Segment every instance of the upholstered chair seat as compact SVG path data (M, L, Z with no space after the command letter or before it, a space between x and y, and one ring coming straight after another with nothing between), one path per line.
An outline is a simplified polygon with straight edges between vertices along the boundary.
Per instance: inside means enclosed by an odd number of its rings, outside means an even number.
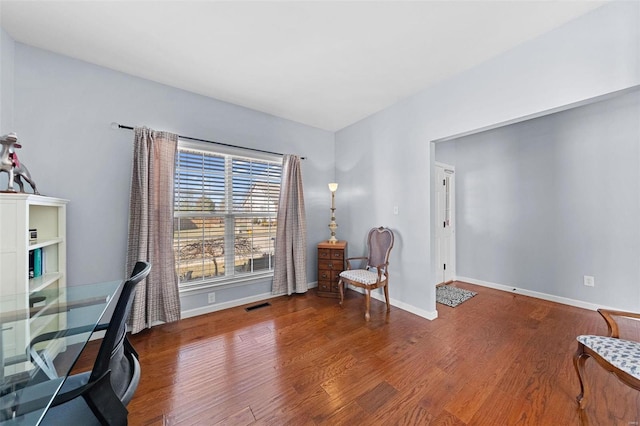
M346 280L353 281L363 284L367 285L371 285L376 283L378 279L378 273L371 270L363 269L356 269L354 270L347 270L340 273L340 277ZM381 282L386 280L386 276L381 274L380 280Z
M580 383L580 394L576 397L580 408L584 409L586 402L585 394L584 367L587 359L591 357L603 368L617 377L620 381L636 390L640 390L640 342L621 339L619 326L613 317L624 317L636 319L640 319L640 314L636 313L599 309L598 311L606 321L608 328L608 336L588 335L581 335L577 337L578 349L574 357L574 364Z
M601 358L622 371L640 380L640 343L611 337L588 335L577 336L578 341L600 355Z

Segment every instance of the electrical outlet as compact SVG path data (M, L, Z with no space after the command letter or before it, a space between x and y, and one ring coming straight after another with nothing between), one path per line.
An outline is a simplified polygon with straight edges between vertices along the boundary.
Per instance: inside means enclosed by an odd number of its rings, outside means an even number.
M398 206L394 206L393 209L393 211L394 215L398 215L398 210L399 212Z
M208 304L215 303L215 292L210 292L212 293L208 293Z
M586 286L591 287L595 287L595 278L592 276L584 276L583 280L583 284Z

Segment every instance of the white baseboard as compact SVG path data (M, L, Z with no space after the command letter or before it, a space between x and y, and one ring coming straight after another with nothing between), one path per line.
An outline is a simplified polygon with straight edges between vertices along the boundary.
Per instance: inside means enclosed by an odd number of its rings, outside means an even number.
M213 304L183 311L181 313L181 319L202 315L247 304L258 302L281 296L282 295L275 295L271 293L264 293L244 298L236 299L228 302Z
M264 293L223 303L214 304L183 311L181 313L181 319L193 317L223 310L243 305L262 301L281 296L282 294L275 295L271 293ZM393 306L429 320L435 320L438 316L437 311L426 311L392 298L390 298L390 304ZM384 295L374 291L371 296L377 300L384 302ZM363 289L349 286L350 289L363 293ZM309 289L317 287L317 281L308 285Z
M558 296L491 282L476 279L468 277L457 276L454 280L461 281L485 287L507 292L521 294L527 296L594 311L600 308L609 309L619 309L616 308ZM187 318L218 311L243 305L262 301L281 296L269 293L265 293L224 303L214 304L188 310L182 312L181 318ZM396 299L390 298L390 304L393 306L429 320L434 320L439 317L437 310L433 311L426 311ZM372 292L371 297L383 302L385 302L383 293L377 292ZM350 289L363 294L365 290L353 286L349 286ZM91 340L102 337L105 332L98 332L93 335ZM309 289L317 287L317 282L313 282L308 285Z
M600 308L611 309L617 309L615 308L602 305L563 297L511 286L489 282L467 277L457 276L455 280L503 291L519 294L545 300L594 311Z
M280 294L264 293L244 298L233 300L228 302L209 305L187 310L181 312L181 319L192 317L218 311L243 305L252 303L259 302L284 295L284 293ZM317 280L316 282L308 283L308 289L317 287Z
M229 302L209 305L181 312L181 319L188 318L239 306L246 304L258 302L281 296L283 294L275 295L270 292L249 297L235 300ZM105 331L99 331L92 334L89 340L95 340L103 338L105 334ZM312 288L317 287L317 282L309 283L308 288ZM156 322L153 326L162 324L162 322Z
M398 308L414 314L423 318L430 320L434 320L438 318L438 314L437 310L433 311L426 311L400 301L390 298L390 302L392 306L398 307ZM384 301L383 296L378 299Z
M429 320L435 320L438 316L438 311L426 311L413 306L390 297L390 304L393 306ZM371 293L371 297L383 302L385 302L384 295L377 291ZM362 294L364 294L364 289L357 287L349 285L349 289L353 290Z

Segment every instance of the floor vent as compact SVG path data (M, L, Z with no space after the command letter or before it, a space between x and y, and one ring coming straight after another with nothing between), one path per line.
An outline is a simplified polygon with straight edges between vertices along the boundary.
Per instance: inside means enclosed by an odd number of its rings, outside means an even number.
M245 308L245 310L248 312L257 309L269 306L271 306L270 303L266 302L265 303L261 303L256 305Z

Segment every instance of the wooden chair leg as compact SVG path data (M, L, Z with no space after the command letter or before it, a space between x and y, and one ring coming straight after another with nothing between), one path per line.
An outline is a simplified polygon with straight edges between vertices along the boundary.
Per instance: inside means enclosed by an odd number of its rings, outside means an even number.
M384 289L385 298L386 302L387 312L390 312L390 304L389 299L388 286L386 285L385 284Z
M340 295L340 301L339 303L342 308L343 305L344 295L344 291L343 286L345 285L341 277L338 282L338 284Z
M586 401L584 397L585 392L584 381L583 379L585 362L589 358L588 354L584 352L584 345L579 342L579 346L574 356L573 361L576 372L579 380L580 388L580 394L576 398L578 405L581 410L585 409Z
M365 314L365 320L368 321L370 320L370 294L371 290L368 288L366 289L365 298L366 307Z

